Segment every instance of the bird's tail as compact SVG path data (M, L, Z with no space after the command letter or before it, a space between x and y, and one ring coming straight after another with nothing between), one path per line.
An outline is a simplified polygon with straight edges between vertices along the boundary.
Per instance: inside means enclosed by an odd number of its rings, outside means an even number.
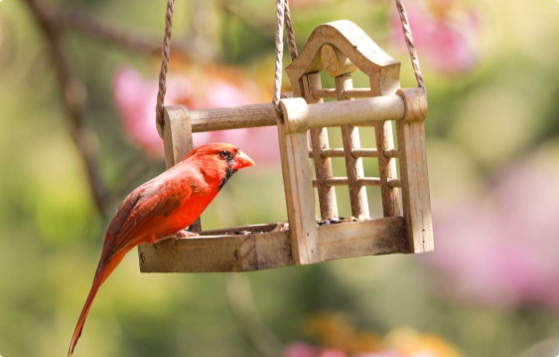
M127 252L121 252L112 256L108 262L103 263L103 261L100 262L94 278L93 283L80 315L71 340L68 352L68 357L71 357L73 353L78 340L81 334L90 309L100 287L124 257Z

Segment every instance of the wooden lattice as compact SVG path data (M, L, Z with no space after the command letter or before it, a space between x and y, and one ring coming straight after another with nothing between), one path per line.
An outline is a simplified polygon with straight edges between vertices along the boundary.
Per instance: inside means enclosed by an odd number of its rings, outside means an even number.
M339 21L319 26L311 35L300 55L286 70L293 87L293 98L281 99L282 119L278 118L272 103L229 108L189 111L183 106L166 106L164 137L167 165L171 166L192 149L192 132L277 125L282 159L282 167L289 224L274 223L201 232L199 237L180 240L174 244L160 243L157 248L147 245L139 246L140 265L142 272L169 272L250 271L299 264L309 264L324 261L366 255L425 252L433 249L431 213L425 151L424 121L427 111L426 94L421 88L401 89L399 81L400 63L388 55L351 21ZM340 223L319 225L315 204L315 192L318 196L321 221L333 222L338 220L335 186L349 186L351 214L357 221L348 220ZM371 218L366 189L370 186L380 187L383 217ZM359 126L373 127L375 148L361 148ZM343 148L330 148L327 127L341 127ZM377 158L379 177L364 177L363 158ZM345 158L347 176L334 178L331 160L335 157ZM370 78L370 88L353 88L352 75L358 69ZM335 88L322 88L320 74L323 70L334 79ZM396 129L397 148L394 144L393 121ZM324 97L337 100L324 102ZM316 173L313 179L312 163ZM399 160L400 178L397 170Z

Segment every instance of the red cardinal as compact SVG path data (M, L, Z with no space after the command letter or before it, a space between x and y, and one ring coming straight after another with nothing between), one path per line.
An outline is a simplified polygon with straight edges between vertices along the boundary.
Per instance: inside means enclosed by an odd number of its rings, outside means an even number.
M112 219L105 233L101 257L94 278L92 286L78 321L69 347L68 356L72 356L76 343L80 336L87 316L99 288L130 250L141 243L154 243L173 236L193 223L201 214L236 170L254 165L253 161L235 146L223 143L212 143L200 147L187 154L182 161L155 178L135 189L124 201Z

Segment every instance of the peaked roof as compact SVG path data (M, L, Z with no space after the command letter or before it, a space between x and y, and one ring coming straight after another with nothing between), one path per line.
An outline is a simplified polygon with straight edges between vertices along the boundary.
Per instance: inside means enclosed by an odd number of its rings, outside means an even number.
M300 81L303 75L324 69L330 74L334 76L355 71L355 66L371 78L370 86L374 95L394 94L400 86L399 77L400 63L385 52L361 29L351 21L341 20L320 25L313 31L299 56L285 69L293 86ZM332 59L324 58L324 51L328 57L332 55L332 50L325 47L326 45L334 49L336 58Z

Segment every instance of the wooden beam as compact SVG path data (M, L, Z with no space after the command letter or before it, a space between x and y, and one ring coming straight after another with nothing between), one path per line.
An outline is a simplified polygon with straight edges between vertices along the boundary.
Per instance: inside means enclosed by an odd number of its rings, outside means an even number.
M432 218L427 168L427 160L425 150L425 142L424 121L415 121L409 122L405 120L400 120L397 124L398 147L400 154L400 172L402 184L402 199L403 213L406 224L407 236L410 252L415 253L432 251L434 248Z
M360 256L399 253L406 252L407 245L406 241L404 221L402 217L390 217L381 219L328 225L319 227L319 243L322 261L341 259Z
M306 131L296 132L288 131L292 126L284 105L284 98L281 102L284 122L278 124L278 128L284 186L288 218L290 226L290 239L295 263L301 265L319 262L319 250L317 240L316 216L314 190L312 186L312 170L308 156L309 145ZM300 98L292 104L307 105L305 100Z
M230 228L221 233L230 232L223 235L204 235L212 232L202 232L200 237L181 239L174 242L168 241L159 242L156 246L144 244L139 246L140 270L146 272L235 272L259 270L296 265L292 255L289 233L287 230L275 230L274 227L281 227L285 224L271 224L254 226ZM315 262L348 258L359 256L398 253L405 253L407 248L404 221L402 217L391 217L382 219L317 226L320 259ZM231 233L232 231L249 233L240 235ZM262 233L258 232L272 229Z

